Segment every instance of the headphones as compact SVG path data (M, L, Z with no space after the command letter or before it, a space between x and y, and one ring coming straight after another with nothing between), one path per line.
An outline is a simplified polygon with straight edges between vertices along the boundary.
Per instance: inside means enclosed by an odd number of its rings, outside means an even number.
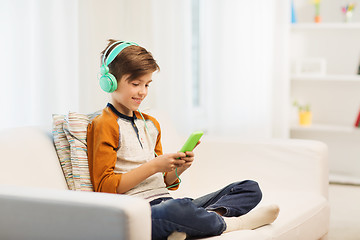
M122 50L131 45L140 46L134 42L130 42L118 41L113 43L105 50L105 51L102 58L102 64L100 68L100 72L101 76L99 80L100 85L101 89L108 93L114 92L117 88L117 81L114 75L113 75L109 72L109 68L108 66ZM106 59L105 58L106 55L108 51L111 47L115 45L115 44L119 44L111 51Z

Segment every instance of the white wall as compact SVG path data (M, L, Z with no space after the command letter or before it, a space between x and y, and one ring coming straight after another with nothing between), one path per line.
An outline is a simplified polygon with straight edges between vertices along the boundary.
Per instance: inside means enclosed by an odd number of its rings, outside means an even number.
M280 33L284 28L275 28L281 20L274 17L283 15L275 10L284 3L275 5L277 1L260 0L249 3L234 0L218 1L202 1L202 23L201 56L203 104L200 109L191 108L191 17L190 0L182 1L166 0L148 1L106 0L107 11L102 11L105 2L79 0L79 38L80 54L79 58L80 72L80 110L85 112L94 111L104 106L107 100L106 94L101 92L97 82L99 59L99 53L105 46L107 37L135 41L149 49L157 60L162 71L154 76L155 80L150 89L149 99L142 108L155 108L167 112L179 131L186 132L195 127L200 127L215 135L251 137L286 137L287 132L284 128L286 120L284 102L287 98L286 75L283 74L282 59L285 50L274 34L275 29ZM256 7L257 11L253 12L247 9ZM274 47L282 49L277 52Z
M155 75L147 101L143 104L142 109L150 108L165 111L179 131L186 135L191 130L197 128L207 130L208 134L229 136L260 137L283 136L283 112L287 110L275 104L285 102L282 60L273 60L277 57L275 27L276 1L259 0L248 2L233 0L201 0L201 24L202 32L200 41L201 77L201 106L195 109L191 103L192 82L191 43L191 0L178 1L174 0L77 0L70 3L59 0L36 0L30 2L23 0L19 4L24 8L2 9L2 23L13 21L13 28L3 24L1 26L7 34L16 32L14 39L11 34L1 46L6 54L2 61L4 67L2 79L11 79L11 81L2 81L1 108L10 118L3 126L7 127L16 119L20 119L15 125L51 122L51 113L65 113L69 111L92 112L103 108L108 100L108 95L100 90L98 83L100 53L107 44L107 38L134 41L147 48L157 60L161 69L160 73ZM32 121L24 121L14 107L26 102L27 113L32 113ZM22 64L26 71L15 74L17 65L9 63L20 59L30 64ZM30 22L30 28L22 27L24 22ZM28 81L28 72L31 72L32 80ZM6 0L12 6L18 3ZM2 89L14 89L14 93ZM253 12L248 10L255 7L257 11ZM9 45L14 53L6 49ZM14 15L19 9L22 14ZM16 89L18 85L25 88ZM13 103L7 106L6 101ZM279 72L274 75L274 69Z
M186 129L186 122L190 120L186 112L190 103L188 97L190 76L189 63L189 30L189 1L170 1L166 0L146 1L139 0L133 1L124 0L120 1L106 0L106 5L113 6L105 11L99 10L104 6L104 2L83 0L79 0L79 7L79 41L80 91L80 111L87 112L95 111L104 107L108 99L107 94L102 92L98 85L99 60L100 53L107 44L106 39L112 38L137 42L151 52L160 66L160 72L154 74L154 80L151 85L148 97L141 107L145 111L149 109L158 109L169 114L175 125L179 126L178 130Z
M1 114L0 123L0 128L6 128L27 125L45 125L51 127L52 113L63 113L71 109L77 110L78 106L78 55L77 41L78 31L77 18L78 6L76 1L48 0L35 0L31 1L23 0L2 0L0 10L0 50L1 54L0 65L0 110Z
M286 0L281 0L279 1L275 1L275 10L274 14L275 18L274 30L273 34L274 38L273 47L273 73L272 96L272 103L271 107L272 117L272 137L279 138L289 138L289 122L288 117L290 96L289 65L289 47L290 15L290 1Z
M204 68L206 76L204 80L211 81L207 94L207 106L208 118L211 122L210 127L210 132L215 135L243 137L247 138L272 137L272 115L276 113L272 112L273 96L274 47L275 11L275 1L241 1L227 0L225 1L212 1L213 5L205 13L204 25L206 33L203 39L204 60L209 62ZM257 9L252 11L248 9Z
M79 60L80 104L79 110L83 112L91 112L104 108L108 100L108 95L100 89L98 82L99 71L100 67L100 53L107 45L107 40L111 38L119 40L133 41L147 48L151 51L152 47L152 27L151 1L135 0L130 1L124 0L107 0L103 1L91 0L79 0Z
M153 25L154 46L153 53L159 64L161 69L156 80L155 87L150 90L155 90L156 98L154 102L154 107L169 114L171 119L179 132L188 132L192 121L191 96L191 22L191 12L189 0L182 1L156 0L153 6Z

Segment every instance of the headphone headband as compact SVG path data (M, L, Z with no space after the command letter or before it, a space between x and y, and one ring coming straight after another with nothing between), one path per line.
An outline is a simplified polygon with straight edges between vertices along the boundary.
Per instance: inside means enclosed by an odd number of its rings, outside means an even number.
M105 51L102 58L102 65L100 69L101 75L100 79L99 80L100 86L104 91L109 93L114 92L117 88L117 81L114 75L112 75L109 71L108 65L112 62L121 51L127 47L133 45L139 46L139 45L133 42L129 42L117 41L113 43L105 50ZM116 44L120 44L113 48L106 59L105 58L106 55L110 48Z
M109 46L104 53L103 57L103 61L102 62L104 66L108 66L122 50L129 46L134 45L139 46L139 45L133 42L116 41ZM116 44L117 44L120 43L118 46L114 47L105 60L105 57L110 48Z

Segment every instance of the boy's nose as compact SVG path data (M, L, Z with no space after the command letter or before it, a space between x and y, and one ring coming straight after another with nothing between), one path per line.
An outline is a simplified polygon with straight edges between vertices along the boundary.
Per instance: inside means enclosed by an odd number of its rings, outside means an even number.
M140 89L139 93L140 95L144 95L148 92L147 91L146 87L144 87Z

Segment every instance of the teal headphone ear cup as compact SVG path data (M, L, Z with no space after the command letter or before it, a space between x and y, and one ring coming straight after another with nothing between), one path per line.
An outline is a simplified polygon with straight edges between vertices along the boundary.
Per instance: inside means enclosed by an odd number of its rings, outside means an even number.
M110 93L114 92L117 88L117 81L115 77L110 73L108 73L100 77L99 81L101 89L106 92Z

